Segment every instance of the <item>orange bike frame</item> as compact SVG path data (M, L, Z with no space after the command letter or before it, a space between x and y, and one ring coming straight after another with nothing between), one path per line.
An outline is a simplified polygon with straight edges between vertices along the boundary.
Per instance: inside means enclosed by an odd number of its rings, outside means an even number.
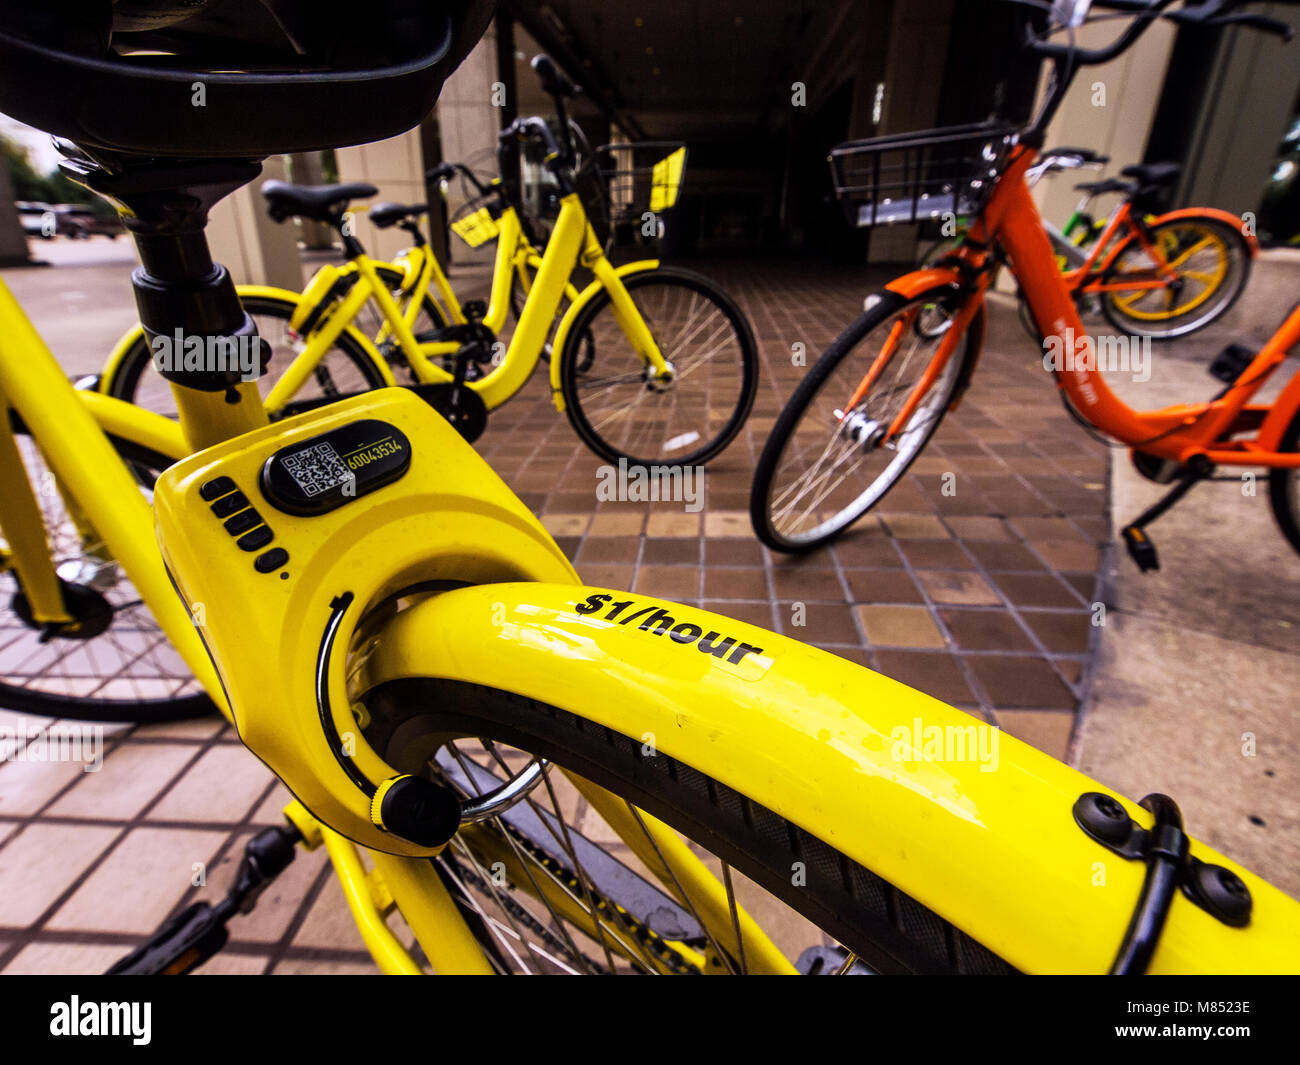
M974 270L980 270L994 241L1005 251L1025 298L1046 338L1058 337L1059 350L1073 355L1073 360L1055 372L1058 385L1081 415L1098 429L1136 450L1185 464L1200 455L1216 465L1300 468L1300 452L1278 452L1282 435L1300 406L1300 373L1295 376L1271 405L1248 402L1300 341L1300 305L1293 309L1274 335L1221 397L1207 402L1176 405L1153 411L1137 411L1120 400L1107 384L1091 356L1095 350L1078 313L1067 282L1057 266L1042 220L1024 177L1038 153L1022 145L1000 177L986 208L971 230L971 237L955 254ZM961 268L940 268L906 274L886 287L909 298L943 284L966 284ZM982 270L967 305L981 301L989 272ZM943 344L934 361L939 363L949 343ZM955 327L944 340L955 341Z

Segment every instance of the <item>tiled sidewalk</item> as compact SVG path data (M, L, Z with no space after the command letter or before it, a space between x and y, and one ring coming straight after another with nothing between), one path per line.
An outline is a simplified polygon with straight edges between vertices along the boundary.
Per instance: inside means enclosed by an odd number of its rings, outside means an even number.
M512 403L493 414L480 451L546 524L587 581L696 604L794 635L982 715L1058 757L1065 756L1088 664L1100 540L1106 536L1106 453L1069 419L1011 310L994 305L985 352L968 398L879 511L833 547L796 560L772 556L752 537L747 510L752 466L778 410L804 370L790 362L797 343L811 361L858 311L873 278L864 272L733 263L700 266L736 296L752 321L762 356L760 395L745 432L708 471L705 508L694 515L677 503L596 502L598 460L581 445L564 417L555 413L541 372ZM121 731L108 735L103 771L84 774L77 765L14 761L0 766L0 972L101 971L182 903L223 894L248 833L277 819L286 794L216 721ZM231 924L233 944L205 972L373 971L321 854L302 855L263 897L256 912ZM25 727L34 720L0 712L0 726ZM56 321L36 321L58 351ZM954 474L955 495L941 494L943 476Z

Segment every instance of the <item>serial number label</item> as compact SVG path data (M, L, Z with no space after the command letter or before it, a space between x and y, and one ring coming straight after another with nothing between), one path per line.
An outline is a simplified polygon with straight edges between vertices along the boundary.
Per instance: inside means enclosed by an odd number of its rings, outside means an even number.
M384 440L358 449L344 456L344 460L348 468L354 471L369 465L387 456L399 453L403 449L391 436Z
M737 637L687 620L680 620L666 609L654 604L642 606L634 598L616 600L614 594L593 594L575 606L576 613L586 616L593 616L664 639L670 645L707 654L747 679L756 679L766 673L772 662L762 647L741 640ZM679 612L684 619L690 616L683 607Z

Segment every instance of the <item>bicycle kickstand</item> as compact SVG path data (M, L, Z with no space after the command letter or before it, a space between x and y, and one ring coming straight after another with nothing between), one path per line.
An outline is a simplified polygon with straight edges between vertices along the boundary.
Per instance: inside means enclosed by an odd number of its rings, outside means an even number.
M265 829L248 841L233 884L227 896L215 905L202 901L195 903L162 924L150 940L116 963L107 971L107 975L183 975L192 971L223 948L228 939L227 923L234 915L250 913L262 892L292 861L302 837L295 828L286 826Z
M1169 492L1121 530L1121 536L1130 555L1142 573L1156 571L1160 568L1157 550L1146 531L1146 527L1168 511L1188 493L1197 483L1210 477L1214 469L1213 465L1199 455L1189 463L1187 471Z

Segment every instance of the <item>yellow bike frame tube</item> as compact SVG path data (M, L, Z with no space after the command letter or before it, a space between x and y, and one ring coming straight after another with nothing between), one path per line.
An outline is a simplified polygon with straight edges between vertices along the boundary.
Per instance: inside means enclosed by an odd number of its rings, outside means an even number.
M46 529L35 491L44 490L44 486L34 487L29 480L10 425L10 410L0 392L0 499L5 503L0 509L0 532L8 546L4 561L15 570L35 622L43 624L72 621L65 607L59 581L49 549Z
M48 349L3 282L0 282L0 378L7 401L21 416L61 484L76 499L149 608L157 622L219 709L227 713L226 701L214 671L186 609L173 590L153 535L153 514L136 481L105 436Z
M385 922L374 903L364 867L358 849L353 843L322 824L320 829L327 852L344 894L345 899L366 947L383 973L390 975L421 975L421 970Z
M562 362L561 355L575 319L584 306L597 296L606 286L598 280L590 283L579 293L568 292L569 305L558 326L552 347L554 354L550 363L550 385L555 406L562 413L565 409L561 384ZM658 260L640 260L616 268L614 272L619 279L635 273L656 269L660 264Z
M97 392L79 390L77 394L97 422L106 433L142 446L177 461L190 453L179 425L171 419L125 401Z
M408 859L375 851L370 853L402 915L410 926L436 973L444 975L491 975L493 969L429 861Z
M609 292L613 316L635 351L661 376L668 372L668 365L643 317L621 279L622 275L610 263L593 231L588 226L582 262L592 271L597 281Z
M497 247L493 268L493 273L488 306L484 321L494 334L499 334L505 325L510 306L510 295L515 264L521 249L522 231L516 210L509 206L498 219Z
M584 236L588 229L585 212L577 195L571 194L562 198L559 214L516 329L501 364L481 380L470 384L490 410L503 404L526 383L543 351L575 265ZM504 274L500 294L494 279L494 299L499 298L508 303L511 259L503 256L497 266Z
M386 385L394 384L391 371L370 340L352 327L351 323L371 295L371 282L375 276L372 268L368 278L364 274L351 289L338 307L326 315L320 326L306 338L306 344L267 395L264 402L267 411L273 414L281 410L293 399L340 336L346 331L352 339L370 359Z
M460 589L428 599L388 622L364 671L363 688L405 678L440 677L501 689L554 705L635 739L651 732L657 749L749 796L881 876L1025 972L1106 973L1139 898L1145 867L1118 857L1084 834L1072 817L1073 804L1084 792L1109 790L1003 732L985 734L990 757L946 757L944 743L972 743L982 723L913 689L827 653L745 623L640 595L564 585L497 584ZM1195 839L1191 854L1232 870L1246 882L1255 902L1249 927L1228 928L1180 894L1176 896L1150 970L1155 973L1293 973L1300 965L1300 904ZM627 611L662 610L675 621L761 650L719 659L653 630L608 619L606 606L631 599ZM1150 814L1131 801L1115 795L1139 825L1151 826ZM941 738L938 750L930 748L934 728Z

